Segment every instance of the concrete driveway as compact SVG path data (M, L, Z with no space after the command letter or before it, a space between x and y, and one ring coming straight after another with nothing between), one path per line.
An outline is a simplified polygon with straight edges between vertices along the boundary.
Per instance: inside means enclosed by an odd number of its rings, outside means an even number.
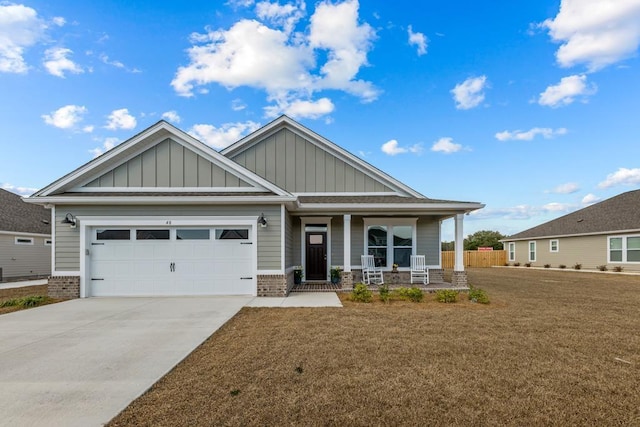
M99 426L107 422L152 385L250 301L252 297L225 297L139 298L101 298L79 299L0 316L0 425L41 426Z

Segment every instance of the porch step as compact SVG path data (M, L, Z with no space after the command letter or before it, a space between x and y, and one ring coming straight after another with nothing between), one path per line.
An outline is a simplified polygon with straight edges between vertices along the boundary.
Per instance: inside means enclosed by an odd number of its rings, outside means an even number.
M291 292L335 292L341 290L341 284L334 284L330 282L323 282L319 281L317 282L306 282L299 284L294 285Z

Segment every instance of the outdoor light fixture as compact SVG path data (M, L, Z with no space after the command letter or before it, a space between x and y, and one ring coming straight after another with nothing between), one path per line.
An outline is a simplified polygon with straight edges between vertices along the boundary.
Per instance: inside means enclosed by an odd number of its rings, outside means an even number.
M70 224L70 228L75 228L76 226L76 219L71 213L67 213L65 217L61 222L61 223L66 224Z
M265 227L267 227L267 222L265 218L263 212L258 219L257 221L260 226L264 228Z

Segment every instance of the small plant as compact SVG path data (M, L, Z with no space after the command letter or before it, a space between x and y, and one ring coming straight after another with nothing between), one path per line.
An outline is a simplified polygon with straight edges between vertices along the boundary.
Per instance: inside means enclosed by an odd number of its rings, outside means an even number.
M424 294L422 290L416 287L406 288L408 287L400 287L394 291L398 298L405 300L409 300L413 302L419 302L423 300Z
M561 269L565 269L566 267L566 265L562 264L560 264L559 267Z
M335 284L341 281L341 274L342 270L341 267L337 266L333 266L330 271L331 282Z
M469 300L473 302L484 304L489 304L489 299L487 294L484 290L470 286L470 289L468 295Z
M513 265L516 267L519 267L520 265L520 263L519 262L515 262Z
M235 390L231 390L230 393L231 396L236 396L240 394L240 390L238 389L233 389Z
M15 298L7 300L0 302L0 307L15 307L26 308L35 307L40 305L45 304L51 301L51 297L39 295L41 296L28 296L19 298Z
M532 264L529 262L528 262L524 264L526 268L527 267L531 267Z
M388 285L384 284L378 287L379 294L380 298L380 300L386 303L389 301L390 297L390 291Z
M302 374L303 373L303 369L302 366L298 366L295 368L295 372L299 374Z
M351 293L351 300L357 302L361 302L368 303L372 301L372 292L365 283L357 283Z
M295 266L294 269L294 283L297 284L301 284L302 280L304 277L304 271L302 266Z
M549 264L544 264L544 268L549 268L552 266Z
M613 270L616 272L621 272L623 271L623 267L621 266L614 266Z
M457 302L458 295L458 291L447 289L444 289L436 291L436 300L443 303L453 303Z
M596 267L599 271L608 271L608 269L606 265L600 265Z
M580 270L582 266L583 265L579 263L575 263L577 264L574 264L573 268L576 270Z

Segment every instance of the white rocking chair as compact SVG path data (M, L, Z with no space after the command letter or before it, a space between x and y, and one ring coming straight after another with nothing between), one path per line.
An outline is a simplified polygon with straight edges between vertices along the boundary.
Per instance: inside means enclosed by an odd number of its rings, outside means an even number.
M415 279L416 282L420 282L425 285L429 283L429 274L428 269L425 264L425 255L411 255L410 262L411 266L410 275L411 284L413 284Z
M361 260L363 276L363 280L367 285L374 284L380 285L384 284L383 273L380 268L375 266L375 261L373 255L361 255Z

